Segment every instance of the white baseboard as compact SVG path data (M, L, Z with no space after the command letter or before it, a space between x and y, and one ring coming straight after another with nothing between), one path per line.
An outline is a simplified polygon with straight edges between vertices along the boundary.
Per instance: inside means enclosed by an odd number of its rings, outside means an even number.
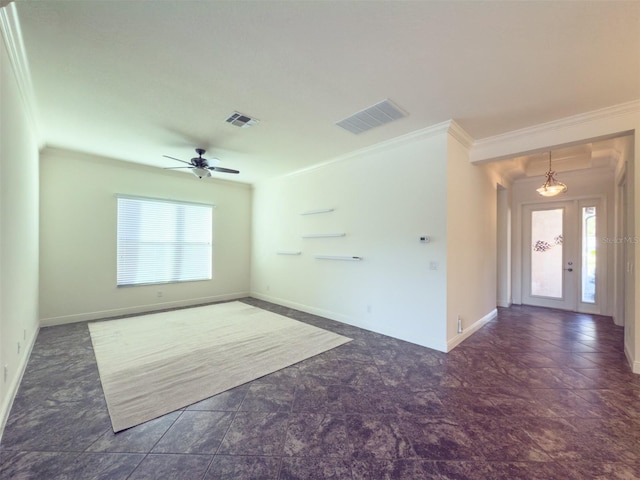
M442 342L428 344L416 342L415 338L403 338L384 331L371 329L371 325L366 324L346 315L335 312L314 307L304 304L294 302L284 299L256 292L252 292L251 297L279 305L291 308L333 320L352 326L383 335L389 336L404 341L443 352L446 352L446 345L444 341Z
M615 325L623 327L625 325L625 321L624 317L619 316L621 315L614 314L612 317Z
M279 305L291 308L315 315L316 315L343 323L361 328L366 328L344 315L328 310L326 310L299 303L286 300L281 298L254 292L250 293L253 298L262 300Z
M638 374L640 374L640 360L635 359L631 353L630 349L628 347L626 342L625 341L624 348L624 352L627 359L631 368L633 373Z
M234 293L224 294L214 296L169 302L149 304L137 306L91 312L87 312L56 317L44 318L40 319L40 326L44 327L60 325L85 321L116 317L126 315L146 313L174 308L195 306L215 302L233 300L249 296L249 292L238 292Z
M5 396L2 400L0 407L0 442L1 442L4 431L14 400L16 396L25 371L36 340L39 332L39 327L37 327L29 341L18 365L17 373L9 385Z
M454 337L447 341L447 353L453 349L463 341L474 333L487 323L497 317L497 309L493 309L493 310L483 317L464 329L463 333L458 334Z

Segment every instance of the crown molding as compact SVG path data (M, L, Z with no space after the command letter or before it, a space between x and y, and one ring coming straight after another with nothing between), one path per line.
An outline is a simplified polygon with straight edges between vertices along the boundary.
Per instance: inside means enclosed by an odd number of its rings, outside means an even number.
M571 187L570 182L586 177L600 180L605 179L608 177L615 177L615 166L604 166L600 167L587 168L578 170L566 171L558 173L559 180L564 181ZM515 179L511 182L515 185L528 185L532 187L541 183L544 179L544 175L534 175Z
M448 132L459 142L466 148L469 149L473 146L474 140L455 120L450 120Z
M292 177L325 167L332 164L344 161L364 155L380 153L393 148L438 136L449 132L452 120L447 121L424 128L366 147L361 148L302 169L290 172L264 180L258 183L264 183L273 181L288 177Z
M495 143L520 137L563 128L576 126L593 121L601 120L629 114L640 114L640 99L633 101L608 107L540 124L481 139L474 141L473 146L481 146L488 143Z
M558 132L571 130L578 131L582 128L588 130L599 122L610 122L612 130L608 132L602 132L598 136L607 137L612 137L632 130L640 125L640 99L635 100L567 117L536 125L473 141L471 148L471 161L475 162L501 159L534 152L538 149L526 149L522 151L508 151L510 146L528 144L523 139L529 140L533 137L541 137L545 136L552 137ZM583 138L576 138L575 142L582 142L590 136ZM495 155L495 152L505 150L506 152L500 155ZM625 117L631 120L626 122ZM547 144L547 148L551 145Z
M315 170L332 164L368 154L373 154L383 152L389 149L393 148L445 134L449 134L464 146L465 148L470 149L473 143L473 139L458 123L453 120L447 120L394 138L338 156L326 161L298 170L265 180L265 182L278 179L295 176Z
M450 128L451 120L410 132L370 146L362 148L346 154L337 157L329 162L344 160L366 154L370 154L384 151L396 147L418 141L434 137L448 132Z
M14 73L20 96L25 108L30 126L40 148L44 147L44 142L42 138L40 125L38 120L37 105L32 84L30 72L15 3L11 3L0 9L0 29L9 59L9 62Z

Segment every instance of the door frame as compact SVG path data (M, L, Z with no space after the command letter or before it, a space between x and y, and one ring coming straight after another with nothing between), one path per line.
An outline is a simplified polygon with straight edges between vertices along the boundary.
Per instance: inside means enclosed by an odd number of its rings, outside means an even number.
M607 266L607 245L602 239L606 237L607 227L607 211L606 198L601 195L594 195L563 200L522 203L520 207L521 229L521 300L522 304L532 305L574 311L582 313L601 314L607 311L607 281L608 277ZM538 297L533 299L527 290L530 286L529 276L531 271L529 265L531 254L530 211L551 209L565 208L565 215L563 219L563 234L566 240L573 236L576 241L575 245L564 243L562 263L563 268L573 268L573 272L569 273L565 270L563 277L563 299L559 300L551 298ZM597 209L596 226L597 248L596 271L596 296L595 303L582 302L582 283L581 279L582 271L582 223L580 219L581 208L595 205ZM573 262L572 266L567 265L569 261Z

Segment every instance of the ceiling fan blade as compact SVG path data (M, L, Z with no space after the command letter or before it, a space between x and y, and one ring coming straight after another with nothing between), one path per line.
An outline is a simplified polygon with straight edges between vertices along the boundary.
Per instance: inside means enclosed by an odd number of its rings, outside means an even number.
M162 169L181 169L196 168L192 166L190 167L165 167Z
M237 170L229 169L221 167L208 167L209 170L219 172L226 173L230 173L237 174L240 172Z
M178 161L189 165L193 166L192 163L179 159L165 155L163 155L163 157Z

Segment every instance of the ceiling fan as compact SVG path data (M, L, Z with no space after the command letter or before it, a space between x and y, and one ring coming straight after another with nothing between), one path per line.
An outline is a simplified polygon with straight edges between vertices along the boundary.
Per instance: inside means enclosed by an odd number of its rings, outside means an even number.
M192 158L189 162L165 155L163 155L164 157L190 165L187 167L168 167L164 169L182 169L187 168L191 169L192 173L199 178L207 177L211 177L211 171L226 173L238 174L240 172L237 170L214 166L210 166L209 163L218 163L220 159L215 159L207 160L201 156L207 151L201 148L196 148L195 151L200 156Z

